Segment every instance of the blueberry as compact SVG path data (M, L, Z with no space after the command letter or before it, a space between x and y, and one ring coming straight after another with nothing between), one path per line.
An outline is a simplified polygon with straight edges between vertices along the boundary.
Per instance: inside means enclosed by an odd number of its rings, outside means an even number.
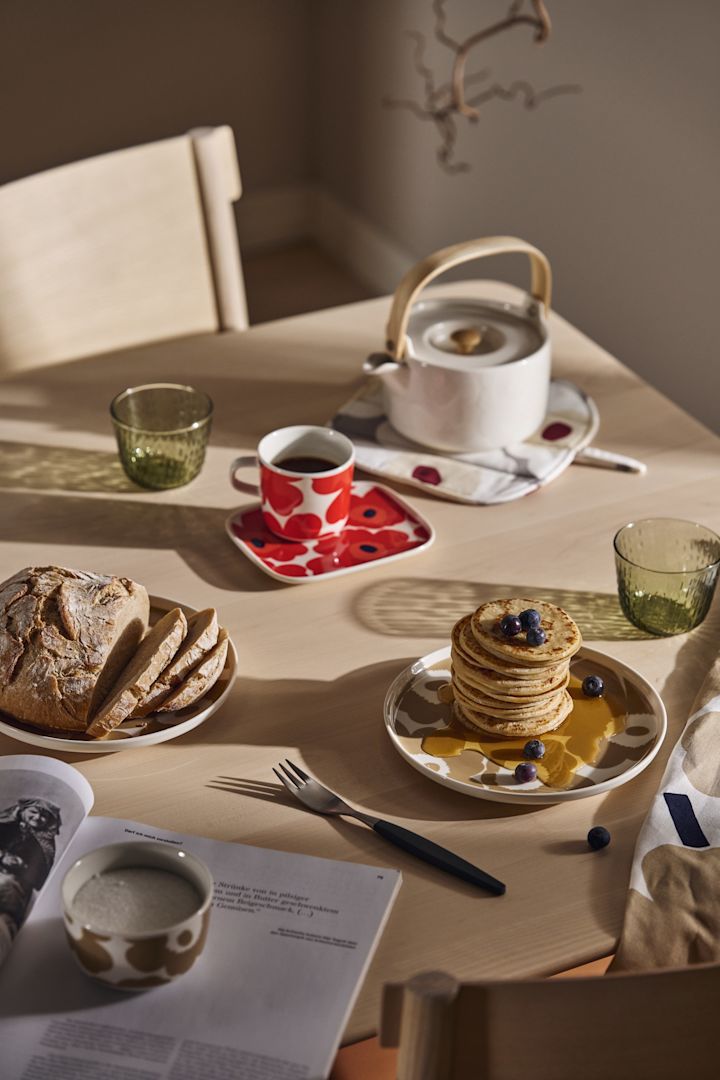
M545 744L539 739L530 739L525 745L523 749L523 755L525 758L537 760L543 758L545 754Z
M533 627L527 631L527 641L530 646L541 646L546 640L546 635L544 630L540 627Z
M502 634L506 637L513 637L520 633L522 629L520 619L516 616L509 614L504 616L500 623L500 629Z
M597 675L589 675L583 680L582 687L583 694L587 697L596 698L602 696L605 688L603 679Z
M537 775L537 770L535 765L530 762L522 762L515 767L514 774L516 781L521 784L529 782L535 779Z
M541 623L541 615L536 609L526 609L521 612L519 618L520 618L521 626L524 631L539 627Z
M587 837L587 841L590 847L594 850L599 850L605 847L610 843L611 837L609 832L605 827L599 826L595 826L589 830Z

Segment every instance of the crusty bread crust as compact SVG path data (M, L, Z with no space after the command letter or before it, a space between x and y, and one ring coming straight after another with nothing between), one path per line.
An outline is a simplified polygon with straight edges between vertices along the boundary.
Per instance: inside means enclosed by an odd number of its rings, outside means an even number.
M109 733L129 716L160 673L172 659L183 641L187 628L187 622L181 608L174 608L163 616L146 635L132 658L119 677L109 696L95 716L87 730L88 734L94 737L101 737Z
M192 705L211 689L220 676L224 668L228 650L228 635L226 630L220 629L217 643L199 664L190 672L182 683L166 698L157 711L161 712L178 710Z
M25 568L0 585L0 708L20 721L47 731L85 732L99 695L116 677L134 653L148 625L149 601L146 589L132 580L54 566Z

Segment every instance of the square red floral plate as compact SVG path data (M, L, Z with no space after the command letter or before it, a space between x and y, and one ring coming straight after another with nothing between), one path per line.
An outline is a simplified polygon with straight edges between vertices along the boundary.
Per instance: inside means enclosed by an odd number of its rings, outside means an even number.
M428 548L436 538L432 525L394 492L374 482L354 480L348 525L340 537L322 540L284 540L271 533L264 524L259 503L234 512L226 521L226 529L231 539L246 556L268 575L286 583L301 584L342 575L366 568L376 563L397 560Z

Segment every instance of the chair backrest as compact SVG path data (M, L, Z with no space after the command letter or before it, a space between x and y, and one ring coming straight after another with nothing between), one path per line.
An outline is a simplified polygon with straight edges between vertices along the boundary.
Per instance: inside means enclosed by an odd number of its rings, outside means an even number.
M720 1076L716 1026L720 1012L720 964L704 964L685 969L601 976L596 978L462 983L443 973L424 973L404 983L385 986L379 1042L385 1046L399 1046L397 1080L515 1080L523 1075L538 1080L706 1080Z
M197 129L179 137L114 152L53 169L0 187L0 370L4 373L181 335L247 327L247 313L232 202L240 196L241 186L232 131L227 127Z

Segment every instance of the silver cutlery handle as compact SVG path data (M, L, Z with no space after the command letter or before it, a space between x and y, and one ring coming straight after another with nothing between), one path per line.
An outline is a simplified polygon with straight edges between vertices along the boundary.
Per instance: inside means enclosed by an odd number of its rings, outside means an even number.
M440 869L452 874L472 884L487 890L496 895L503 895L506 890L505 884L448 850L419 835L388 821L376 820L372 827L380 835L405 851Z

